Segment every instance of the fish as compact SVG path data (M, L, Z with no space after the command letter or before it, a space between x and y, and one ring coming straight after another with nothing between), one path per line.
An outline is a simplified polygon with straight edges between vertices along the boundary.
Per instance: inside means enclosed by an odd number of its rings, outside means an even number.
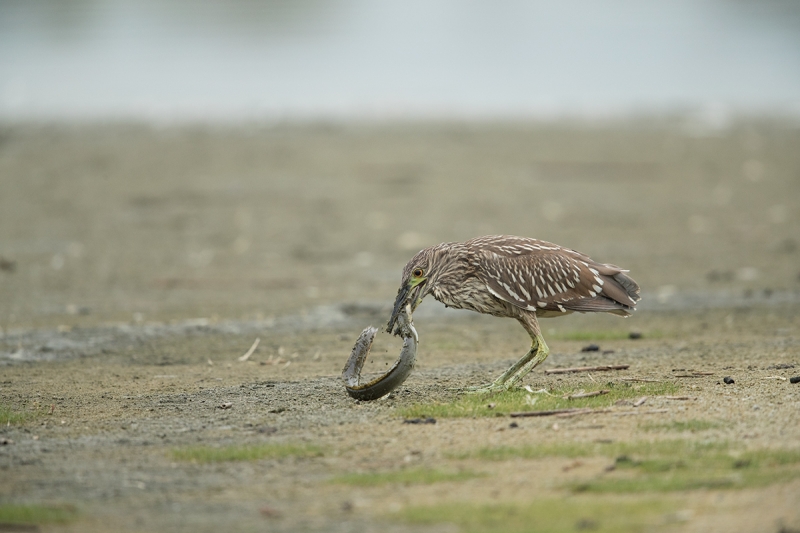
M413 325L410 304L406 306L398 315L397 324L393 334L403 337L403 344L399 357L392 367L384 374L365 383L361 382L361 372L368 356L378 329L370 326L362 331L355 344L343 370L342 376L348 396L361 401L371 401L383 397L398 387L407 379L414 367L419 339L417 332Z

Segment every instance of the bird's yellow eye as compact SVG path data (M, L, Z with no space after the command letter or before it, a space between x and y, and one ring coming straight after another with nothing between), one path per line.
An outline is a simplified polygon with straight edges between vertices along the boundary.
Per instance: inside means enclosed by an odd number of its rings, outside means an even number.
M424 272L423 269L419 268L417 268L413 270L412 274L413 276L418 278L423 276Z

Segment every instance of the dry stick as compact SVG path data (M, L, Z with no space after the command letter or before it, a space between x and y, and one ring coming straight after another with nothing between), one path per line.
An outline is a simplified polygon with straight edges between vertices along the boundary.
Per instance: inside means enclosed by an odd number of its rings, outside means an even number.
M581 393L570 395L563 396L563 398L568 400L592 397L610 393L610 390L605 390L600 390L587 393Z
M509 415L514 418L519 417L533 417L556 416L571 416L583 414L610 412L609 409L576 408L575 408L566 408L562 409L535 411L513 412Z
M653 409L651 410L644 410L626 411L613 413L614 416L624 416L631 415L648 414L665 413L670 411L667 409Z
M527 392L534 394L546 394L550 396L556 396L549 392L545 389L533 390L531 386L529 385L525 385L524 388Z
M638 407L644 404L646 401L648 397L646 396L642 396L633 403L634 408L635 407Z
M663 380L652 379L642 378L628 378L624 377L619 379L621 380L619 381L632 382L636 382L655 383L659 383Z
M612 411L609 409L597 409L585 408L585 409L573 412L556 414L554 415L555 417L564 418L586 414L604 413Z
M238 358L238 361L243 362L247 361L251 355L252 355L259 344L260 342L260 338L256 338L256 339L252 345L249 349L245 354Z
M688 396L663 396L664 399L671 400L690 400L695 399Z
M622 370L628 369L630 365L602 365L604 366L582 367L563 368L559 368L544 370L545 374L552 374L573 373L582 372L599 371Z
M615 416L622 416L644 414L668 413L669 409L662 409L640 410L619 412L615 412L611 409L575 408L560 409L536 411L512 412L509 416L513 418L524 417L543 417L547 416L568 417L586 414L590 414L611 413ZM648 398L644 397L638 400L636 404L641 405L643 402L641 400Z
M785 381L788 379L782 376L768 376L763 378L764 379L776 379L780 380Z
M675 375L672 377L681 378L691 378L698 377L711 376L715 374L712 372L694 372L691 374L685 374Z

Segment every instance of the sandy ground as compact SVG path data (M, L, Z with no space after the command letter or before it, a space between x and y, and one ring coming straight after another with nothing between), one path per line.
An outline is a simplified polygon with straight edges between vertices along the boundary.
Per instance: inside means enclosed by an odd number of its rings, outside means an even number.
M712 430L683 437L733 441L753 448L796 447L800 439L800 386L780 379L800 374L800 131L784 124L747 122L717 132L678 122L657 124L587 125L350 125L153 129L137 126L5 126L0 140L0 404L41 414L30 421L0 428L0 490L0 503L73 504L82 517L71 525L42 525L46 531L301 531L438 531L392 519L392 513L409 506L447 501L494 502L564 497L563 481L593 477L607 465L591 463L564 472L567 460L496 463L453 459L451 454L489 445L656 438L643 423L703 419L720 423ZM512 321L448 311L427 300L414 317L421 339L418 367L404 386L384 400L360 404L346 397L338 375L360 329L385 322L404 262L421 246L489 233L521 234L551 240L628 268L643 288L643 304L635 317L573 316L542 323L553 354L543 367L625 363L632 368L601 379L641 378L678 381L690 401L648 400L648 412L633 416L596 415L559 420L525 419L512 431L508 418L442 419L431 425L405 424L397 409L415 402L456 398L459 387L486 382L527 349L527 335ZM663 525L658 531L800 531L800 480L761 488L659 496L686 510L687 520ZM194 444L221 445L266 442L315 443L326 450L321 457L205 465L175 461L170 450ZM475 480L432 485L357 487L330 484L330 478L347 472L384 471L411 465L469 469L490 474ZM538 390L567 384L590 385L594 377L584 374L560 377L537 370L524 381ZM598 340L603 350L584 354L575 334L642 331L643 339ZM383 335L368 370L383 369L400 346ZM710 371L698 378L675 378L675 369ZM237 361L258 336L261 343L248 362Z

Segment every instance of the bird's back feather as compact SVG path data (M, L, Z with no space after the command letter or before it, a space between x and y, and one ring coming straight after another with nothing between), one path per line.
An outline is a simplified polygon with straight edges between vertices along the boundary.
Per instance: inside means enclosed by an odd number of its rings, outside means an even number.
M524 237L506 236L486 236L464 242L477 276L482 280L493 295L515 306L548 315L572 312L608 312L624 316L630 315L639 299L639 285L620 268L614 265L599 263L579 252L544 241Z

